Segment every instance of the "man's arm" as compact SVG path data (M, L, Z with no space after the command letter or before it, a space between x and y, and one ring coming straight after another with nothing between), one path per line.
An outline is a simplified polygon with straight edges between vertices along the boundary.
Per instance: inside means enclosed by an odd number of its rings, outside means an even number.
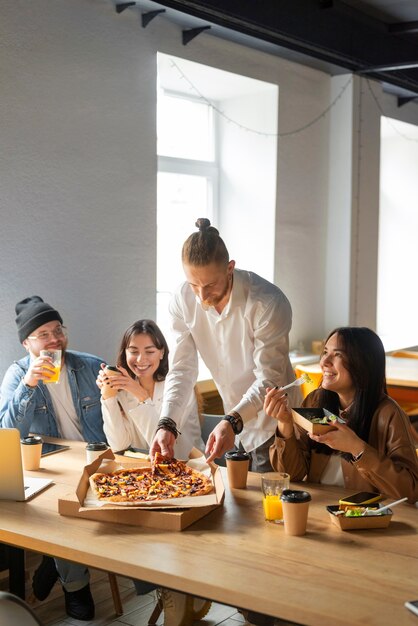
M196 382L198 371L197 349L189 329L184 321L181 306L181 294L177 294L172 298L169 308L171 323L175 344L171 359L171 366L165 382L164 397L161 409L161 423L166 419L170 420L181 430L182 421L184 421L185 411ZM174 445L177 434L162 424L156 434L150 448L150 455L152 459L157 451L166 456L172 457L174 453Z
M184 320L181 305L181 294L175 295L170 303L169 311L171 318L171 324L174 342L174 348L171 355L171 365L165 382L164 395L161 412L161 417L168 417L172 419L180 426L197 379L198 371L198 362L197 349L194 340L188 327Z
M292 314L290 304L286 297L281 291L276 296L271 297L267 305L254 315L253 341L254 345L253 353L255 381L247 390L238 404L233 408L242 418L244 423L256 417L258 412L262 409L264 400L266 387L282 386L294 378L289 365L289 334L292 322Z
M35 394L39 392L37 386L32 387L24 383L24 372L17 364L13 364L8 369L3 380L0 391L0 427L5 428L18 428L22 436L26 436L30 432L30 428L34 417L35 401Z

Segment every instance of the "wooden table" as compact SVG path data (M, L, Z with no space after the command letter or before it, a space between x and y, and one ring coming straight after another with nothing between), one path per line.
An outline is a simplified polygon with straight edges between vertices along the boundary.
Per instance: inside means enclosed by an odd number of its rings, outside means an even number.
M417 618L403 607L404 601L418 598L418 510L405 504L396 507L393 521L387 530L343 532L330 523L325 505L336 503L341 495L348 495L347 491L335 487L307 486L312 496L307 535L303 537L287 537L282 526L265 522L262 509L259 474L250 474L247 490L230 490L227 485L224 505L182 532L171 532L60 516L57 512L57 499L73 491L83 467L85 455L84 443L72 442L70 450L42 459L42 470L32 474L51 477L57 483L27 503L0 501L0 542L76 561L96 568L147 581L214 600L221 603L249 609L311 626L365 626L417 626Z

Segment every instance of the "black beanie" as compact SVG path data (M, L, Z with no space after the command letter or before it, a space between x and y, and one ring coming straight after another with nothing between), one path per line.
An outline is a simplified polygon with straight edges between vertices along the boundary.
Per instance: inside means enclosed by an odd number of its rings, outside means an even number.
M17 303L15 307L16 315L16 323L21 344L31 333L44 324L51 321L58 320L62 325L63 321L59 313L48 304L43 301L39 296L31 296Z

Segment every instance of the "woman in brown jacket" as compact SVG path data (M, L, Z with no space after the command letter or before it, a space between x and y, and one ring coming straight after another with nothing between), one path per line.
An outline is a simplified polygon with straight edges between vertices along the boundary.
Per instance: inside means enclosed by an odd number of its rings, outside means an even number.
M386 392L384 347L379 337L369 328L343 327L334 330L328 337L320 362L323 377L320 387L305 398L302 406L325 408L339 416L346 423L335 422L336 429L322 435L311 435L293 423L292 416L285 394L279 389L268 389L263 408L267 414L278 420L274 445L270 449L270 460L275 470L289 472L292 481L317 482L342 486L359 491L378 491L395 498L407 497L410 504L418 501L418 459L412 439L408 417L397 404Z

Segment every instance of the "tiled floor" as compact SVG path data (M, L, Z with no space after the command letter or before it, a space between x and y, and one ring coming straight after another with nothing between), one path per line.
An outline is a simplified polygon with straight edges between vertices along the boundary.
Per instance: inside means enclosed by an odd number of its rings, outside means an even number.
M33 572L40 561L40 556L33 553L26 552L26 567L27 571L26 592L27 600L44 626L146 626L156 603L155 591L142 596L136 595L135 589L131 580L123 577L117 577L123 608L123 615L118 617L115 612L109 581L107 573L96 570L90 569L90 583L96 609L95 619L89 622L77 620L68 617L65 611L63 592L59 583L55 585L48 599L42 602L36 601L31 592L31 580ZM209 612L203 620L195 622L195 626L243 626L248 624L240 612L234 607L213 603ZM276 626L298 626L290 622L279 621ZM0 582L0 590L8 587L7 580L3 578ZM157 626L163 626L164 622L163 612L157 622Z
M95 600L96 612L95 620L88 622L76 620L67 616L65 612L63 595L60 586L56 585L49 598L42 603L35 601L32 607L45 626L89 626L147 626L149 618L155 606L155 592L142 596L137 596L131 580L118 576L118 583L124 611L122 616L116 617L107 575L102 572L95 571L90 569L92 594ZM217 604L213 604L207 616L201 622L196 622L196 626L216 626L220 624L224 626L243 626L245 621L241 614L237 612L236 608ZM164 621L162 613L156 625L162 626Z

